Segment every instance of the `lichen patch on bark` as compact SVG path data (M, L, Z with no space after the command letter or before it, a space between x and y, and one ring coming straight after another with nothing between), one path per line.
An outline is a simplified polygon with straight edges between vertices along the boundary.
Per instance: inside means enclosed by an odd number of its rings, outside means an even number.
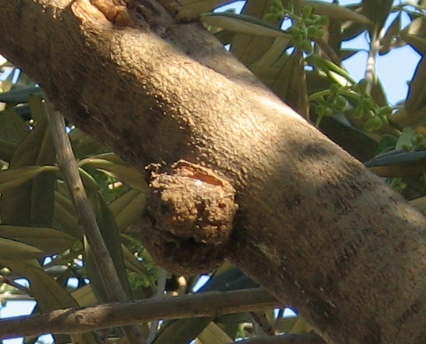
M206 168L181 160L170 167L169 170L160 171L155 169L151 172L150 185L151 191L141 230L145 246L154 257L160 260L164 267L171 271L188 274L206 272L218 266L223 261L232 230L234 217L238 207L235 201L235 191L230 183Z

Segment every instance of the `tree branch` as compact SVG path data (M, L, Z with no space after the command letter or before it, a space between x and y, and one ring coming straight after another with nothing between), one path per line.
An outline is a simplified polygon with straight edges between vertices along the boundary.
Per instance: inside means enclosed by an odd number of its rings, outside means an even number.
M74 156L69 138L66 132L65 120L59 112L55 111L52 104L46 100L45 106L51 134L55 146L57 163L60 168L69 191L80 223L84 231L87 241L90 246L95 264L100 273L107 296L111 302L128 301L128 298L125 292L116 270L110 254L106 246L99 229L94 212L88 198L80 176L77 162ZM144 343L142 332L137 326L127 326L122 329L127 336L129 341L133 343Z
M0 320L0 339L10 338L19 336L40 335L46 333L74 333L91 331L116 326L122 326L147 322L158 319L164 320L191 317L203 317L210 316L215 317L226 314L270 309L276 307L283 307L282 303L278 301L264 290L260 289L250 289L226 292L210 292L166 298L156 298L130 302L103 304L98 306L59 310L44 314L18 317Z

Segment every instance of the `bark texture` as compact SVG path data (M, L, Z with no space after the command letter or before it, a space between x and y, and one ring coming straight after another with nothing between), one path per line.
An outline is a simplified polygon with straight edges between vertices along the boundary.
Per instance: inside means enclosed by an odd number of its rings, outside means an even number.
M282 307L282 304L264 290L260 289L242 290L227 292L219 292L201 293L176 297L154 298L130 302L112 303L74 309L68 308L40 314L6 319L0 319L0 340L13 337L39 335L49 333L64 334L85 332L112 327L152 321L158 319L168 320L178 318L210 317L212 319L221 315L270 309L274 307Z
M228 245L223 254L280 300L293 305L329 343L391 343L396 344L423 343L426 336L426 280L422 277L426 268L425 218L345 152L322 135L266 89L197 24L164 24L163 19L146 18L144 23L135 18L133 27L114 25L87 0L0 0L0 52L43 86L50 98L64 114L78 126L111 147L126 160L143 172L147 164L158 163L172 164L182 159L211 170L234 186L238 207Z

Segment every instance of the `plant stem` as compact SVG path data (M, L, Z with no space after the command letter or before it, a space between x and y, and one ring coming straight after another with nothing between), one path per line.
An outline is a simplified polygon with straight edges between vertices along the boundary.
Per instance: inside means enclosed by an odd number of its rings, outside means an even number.
M45 108L47 115L50 129L56 152L57 163L63 175L66 184L68 188L80 223L84 231L87 240L93 251L93 255L96 266L103 278L104 287L110 301L115 302L123 302L128 300L127 296L123 288L115 268L111 257L99 230L95 215L87 196L81 179L79 174L77 162L73 153L69 138L66 132L66 125L63 117L59 112L55 111L52 104L48 101L45 101ZM142 334L137 326L127 326L122 329L131 343L143 343Z

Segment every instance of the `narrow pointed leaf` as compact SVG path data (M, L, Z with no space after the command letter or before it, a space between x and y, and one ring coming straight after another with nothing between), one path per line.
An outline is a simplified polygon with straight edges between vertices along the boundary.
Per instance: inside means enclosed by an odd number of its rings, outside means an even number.
M124 230L129 226L134 223L141 218L146 199L147 194L141 193L136 190L130 190L122 195L112 202L109 206L110 209L114 215L118 228L120 232Z
M28 245L38 248L46 256L60 253L69 248L75 243L76 239L60 231L51 228L27 227L4 225L0 225L0 237L21 242Z
M303 1L303 5L307 6L311 6L316 8L316 12L321 15L324 15L332 19L338 19L342 21L351 21L366 25L370 25L373 23L367 17L355 11L350 8L334 3L328 3L320 1Z
M367 162L365 164L371 171L380 176L385 177L399 177L422 174L426 172L426 151L419 151L409 152L402 150L394 150L382 154Z
M81 238L83 235L83 231L76 216L75 210L71 200L60 192L55 192L54 218L54 221L59 224L61 229L66 233L76 238Z
M79 163L80 167L87 165L94 167L119 180L126 184L135 189L143 192L147 192L148 188L147 184L143 175L137 170L126 163L120 158L116 155L112 153L108 153L100 155L81 160Z
M53 218L54 198L54 188L56 177L54 170L51 170L39 175L30 181L4 193L3 192L1 208L4 223L26 226L32 226L51 227ZM55 165L55 150L48 129L48 125L46 120L42 120L22 141L16 149L12 157L9 168L12 171L16 169L31 166Z
M4 192L15 188L25 183L43 172L47 172L48 171L52 172L58 169L53 166L35 166L31 167L25 167L17 169L9 170L0 170L0 193L4 193Z
M43 94L40 87L31 87L33 86L29 87L18 88L8 91L9 92L0 93L0 102L4 102L10 104L12 104L27 103L29 99L30 95L36 95L41 98L43 97Z
M386 31L385 35L383 37L380 41L381 45L379 53L381 55L383 55L387 53L391 50L392 46L392 44L397 34L399 33L401 25L401 13L399 13L394 19Z
M88 284L72 292L71 294L76 301L77 301L80 306L85 306L94 305L98 303L98 302L93 292L92 288L90 284Z
M201 340L203 344L225 344L230 343L233 341L216 323L212 322L210 322L206 328L198 335L198 339L200 339Z
M127 294L130 295L130 289L124 262L120 238L117 226L113 215L105 201L100 194L96 199L92 199L92 204L94 204L94 210L96 215L96 219L102 236L113 261L115 267L123 287ZM102 280L108 277L99 275L99 273L94 262L93 252L88 244L86 242L86 264L92 283L93 290L98 300L104 302L108 301L106 297Z
M2 160L6 162L10 162L11 159L14 151L16 149L17 145L16 141L10 140L11 139L0 138L0 160Z
M11 107L3 111L0 117L0 137L4 139L8 139L12 141L18 142L22 140L28 133L30 129L28 125L17 112L16 109Z
M270 25L264 21L253 17L228 12L216 13L212 12L210 13L205 13L200 16L200 20L205 24L212 25L227 30L235 32L242 33L265 36L272 37L280 37L291 38L291 35Z
M229 3L231 1L227 0L182 0L181 2L185 9L192 12L194 16L196 16L205 12L210 12L214 9L218 7Z
M43 251L38 248L21 242L0 237L0 259L15 260L25 259L42 258L44 255Z

